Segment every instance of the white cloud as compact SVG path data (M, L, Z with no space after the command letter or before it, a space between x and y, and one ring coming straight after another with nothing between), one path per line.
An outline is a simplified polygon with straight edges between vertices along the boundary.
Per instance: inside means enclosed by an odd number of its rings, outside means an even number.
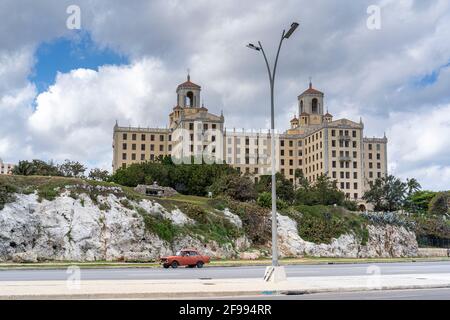
M445 0L429 2L413 0L354 1L344 4L332 0L304 1L196 1L187 3L181 0L147 1L98 1L78 0L82 15L82 28L91 33L98 46L107 46L127 55L132 61L129 66L104 66L97 71L82 69L59 75L51 87L37 97L34 85L28 81L34 61L33 51L38 44L69 33L65 26L67 1L20 2L3 0L0 6L1 29L0 34L0 157L16 161L22 158L37 157L58 159L71 158L110 168L112 127L117 118L122 125L163 126L167 124L167 116L175 102L175 86L184 79L187 67L192 68L192 79L203 87L202 94L208 108L213 112L224 110L227 127L263 128L268 126L269 106L268 80L262 57L244 47L249 42L262 40L272 60L281 29L294 20L300 21L300 29L284 45L281 53L276 85L277 125L287 128L296 104L296 97L307 85L308 76L313 76L313 84L326 94L326 106L335 117L346 117L358 121L362 115L367 135L382 135L386 130L390 143L388 148L390 165L400 177L416 174L426 188L442 188L449 176L436 174L440 170L445 173L449 166L449 137L450 68L441 69L436 83L418 87L414 82L439 69L450 61L450 3ZM378 32L366 29L367 6L379 3L382 8L382 28Z

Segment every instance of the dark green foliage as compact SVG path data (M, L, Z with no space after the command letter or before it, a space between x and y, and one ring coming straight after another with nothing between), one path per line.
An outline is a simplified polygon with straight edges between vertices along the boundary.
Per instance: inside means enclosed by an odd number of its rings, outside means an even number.
M271 236L270 211L257 205L253 203L248 202L244 203L235 201L230 199L227 204L227 206L231 211L239 216L242 221L245 233L250 240L256 245L261 245L267 243Z
M312 205L343 205L345 197L344 193L337 188L336 181L331 180L330 178L324 175L322 175L317 178L316 182L311 186L305 179L301 181L300 187L297 190L295 195L297 204Z
M236 173L236 170L227 165L221 164L203 164L199 165L193 164L184 164L176 165L171 162L169 157L161 158L154 162L147 162L139 164L134 164L124 169L119 169L111 178L112 181L125 186L134 187L140 184L150 184L155 181L162 186L169 186L183 194L203 196L207 194L209 187L218 179L222 176Z
M252 181L246 176L242 176L238 174L231 174L227 175L223 175L214 182L210 189L214 196L220 195L229 197L236 200L241 201L245 201L254 200L256 197L256 193L254 185Z
M18 165L13 169L12 173L15 175L21 175L28 176L32 175L47 176L54 176L77 177L82 177L86 169L84 165L76 161L65 160L65 161L62 165L55 164L51 161L47 162L40 160L36 159L31 161L23 160L25 161L19 161Z
M450 213L450 192L438 192L433 198L430 202L428 211L430 214L443 216L446 215L448 216Z
M9 203L14 202L16 198L15 199L14 193L18 192L18 189L14 186L13 185L0 183L0 210L2 210L3 209L5 204Z
M276 191L277 199L280 199L290 204L294 201L295 196L293 183L287 179L280 173L276 173L275 179L276 183ZM261 176L258 182L255 187L258 194L265 192L271 193L272 183L272 175L265 175Z
M355 201L349 200L345 200L342 202L342 206L348 210L351 211L358 211L358 203Z
M354 214L348 213L345 209L337 207L331 207L319 205L311 206L300 205L293 208L295 209L284 212L297 222L297 226L299 234L304 240L310 241L316 243L331 243L333 238L339 238L342 234L354 233L356 237L360 240L363 245L368 241L367 219Z
M108 171L107 170L103 170L96 168L91 170L90 171L88 177L93 180L100 181L108 181L110 177L110 175Z
M381 178L376 179L369 191L365 192L363 198L366 201L373 204L375 211L396 211L400 209L404 206L405 200L407 197L408 185L397 178L391 175Z
M405 206L405 210L409 212L416 213L425 213L428 211L431 200L435 197L437 193L432 191L417 191L408 196L407 202Z

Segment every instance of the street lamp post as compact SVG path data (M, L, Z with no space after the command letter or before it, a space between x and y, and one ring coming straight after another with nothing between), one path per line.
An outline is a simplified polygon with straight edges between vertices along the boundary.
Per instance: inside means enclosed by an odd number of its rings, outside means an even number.
M266 55L260 40L258 43L258 47L250 43L247 47L254 50L262 52L266 65L269 77L270 84L271 104L271 158L272 180L272 271L268 271L273 273L274 268L279 267L278 258L277 224L276 201L276 179L275 156L275 130L274 97L274 86L277 64L280 51L283 41L289 38L297 28L300 25L294 21L288 31L283 30L279 44L273 68L272 71Z

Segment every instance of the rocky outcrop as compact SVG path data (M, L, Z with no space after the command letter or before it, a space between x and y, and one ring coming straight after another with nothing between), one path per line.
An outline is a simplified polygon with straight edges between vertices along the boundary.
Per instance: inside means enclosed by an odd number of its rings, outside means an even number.
M404 227L399 227L390 225L382 226L368 225L369 237L367 243L363 246L354 234L345 234L336 239L333 239L330 244L317 244L303 240L298 234L297 229L297 222L286 216L278 215L278 227L280 254L281 256L296 257L300 256L327 257L346 257L350 258L383 257L413 257L418 255L418 246L414 232L406 230Z
M121 199L112 194L105 196L98 196L97 202L102 204L108 210L102 210L85 194L79 195L78 199L71 198L66 192L52 201L44 200L40 203L36 194L17 194L15 202L7 204L4 209L0 211L0 261L10 261L31 262L39 260L71 260L75 261L118 260L136 261L151 260L170 254L183 247L194 247L204 249L203 251L211 256L231 258L237 255L236 248L249 245L248 240L240 238L233 244L220 245L214 242L204 243L195 237L179 237L170 243L147 231L142 216L133 209L123 205ZM147 214L170 219L175 225L182 225L195 222L177 209L170 212L164 209L160 204L147 200L143 200L138 203L129 201L131 205L141 207Z
M150 200L131 201L117 194L105 192L97 196L95 203L84 192L73 199L68 190L52 201L43 200L39 203L37 194L16 194L14 202L6 204L0 212L0 261L33 262L47 260L94 261L98 260L119 261L150 261L188 247L195 248L215 258L229 258L256 259L266 256L271 250L249 249L253 246L243 232L243 224L239 216L227 209L223 211L216 210L210 214L220 215L242 231L242 236L227 244L205 239L201 234L192 234L175 237L170 243L160 238L146 228L144 216L167 219L180 228L197 222L189 217L179 209L168 210L158 203ZM286 216L278 215L279 251L281 256L288 257L314 256L319 257L400 257L417 255L417 244L414 233L403 228L389 225L383 226L369 225L369 238L366 244L361 245L359 240L352 234L345 234L327 244L317 244L303 240L298 234L296 222Z

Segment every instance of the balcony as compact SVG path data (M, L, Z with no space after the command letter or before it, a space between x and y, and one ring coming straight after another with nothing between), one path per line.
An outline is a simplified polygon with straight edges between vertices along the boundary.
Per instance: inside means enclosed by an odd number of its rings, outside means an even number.
M338 138L340 141L350 141L351 139L350 135L339 135Z

